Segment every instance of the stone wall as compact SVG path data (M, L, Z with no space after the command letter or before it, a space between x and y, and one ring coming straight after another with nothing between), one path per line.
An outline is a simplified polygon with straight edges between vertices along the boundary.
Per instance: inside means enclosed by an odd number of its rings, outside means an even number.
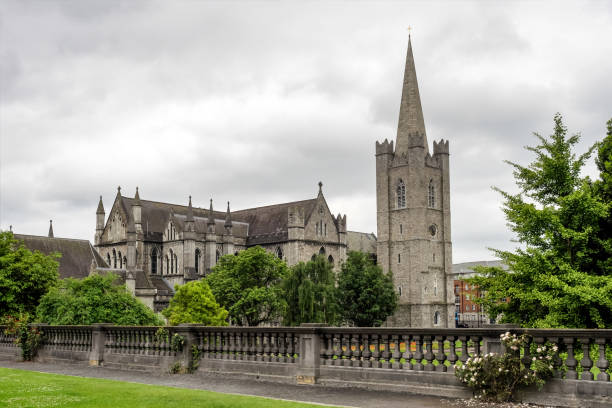
M506 329L346 328L332 328L315 325L296 327L229 327L181 326L165 328L167 335L159 336L158 327L115 326L100 324L91 326L38 326L44 334L44 341L37 358L40 362L86 364L127 370L168 371L171 366L192 367L195 349L199 356L198 367L194 374L215 373L284 383L321 384L328 386L356 387L388 391L398 391L448 397L471 397L471 391L460 383L454 375L456 365L474 356L501 351L499 337ZM540 391L533 389L522 392L518 397L524 402L569 407L612 407L612 383L606 371L610 364L604 351L612 345L612 330L561 330L511 329L508 331L529 334L535 346L549 342L555 344L567 353L554 378ZM0 326L0 359L14 359L19 357L19 349L14 343L14 336L7 335ZM574 357L574 349L588 351L591 344L598 350L597 360L593 361L587 352L579 363ZM172 339L177 335L184 341L181 347L174 347ZM521 351L525 360L530 358L529 347ZM594 365L600 370L596 376L592 373Z

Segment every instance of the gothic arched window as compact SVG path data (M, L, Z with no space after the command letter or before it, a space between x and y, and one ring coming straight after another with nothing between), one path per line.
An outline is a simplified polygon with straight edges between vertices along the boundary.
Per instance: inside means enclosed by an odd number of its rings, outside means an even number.
M157 274L157 251L154 247L151 253L151 274Z
M166 266L166 273L167 275L170 271L170 263L168 255L165 256Z
M174 255L172 250L171 249L169 253L170 255L170 267L169 271L172 275L174 272L174 266L175 264L174 259Z
M115 250L113 248L113 266L112 266L113 268L117 268L117 255Z
M178 258L176 254L174 256L174 272L177 273L178 273Z
M332 266L334 263L334 259L332 255L329 255L328 260L328 261Z
M195 269L196 273L199 273L199 265L201 257L201 253L199 249L196 249L195 252Z
M397 200L397 208L405 208L406 206L406 188L404 183L402 179L400 179L397 186L397 192L396 190Z
M110 255L111 254L107 253L107 263L110 268L112 264L111 265L111 260Z
M437 326L440 322L440 314L437 310L434 314L433 324Z
M321 247L319 251L319 255L325 255L326 252L324 247Z
M119 266L121 268L123 268L123 264L122 260L123 260L121 252L120 251L118 252Z
M127 267L127 259L124 255L123 260L123 264L126 269Z
M218 263L221 255L220 254L220 253L217 249L216 254L216 259L215 263Z
M280 246L278 246L275 251L275 255L280 259L283 259L283 252Z
M428 207L433 208L435 208L435 189L433 181L433 180L434 179L430 180L428 188Z

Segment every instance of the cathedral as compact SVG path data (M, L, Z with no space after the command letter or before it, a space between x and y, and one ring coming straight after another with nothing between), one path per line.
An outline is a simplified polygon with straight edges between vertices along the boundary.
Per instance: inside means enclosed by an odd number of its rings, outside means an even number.
M95 248L111 269L122 270L128 287L142 300L155 310L161 310L166 306L173 292L174 285L201 278L207 275L223 255L234 254L249 247L259 245L292 265L312 259L317 255L324 255L337 271L346 258L347 246L346 215L332 215L323 194L322 185L320 181L316 198L236 211L231 211L229 201L225 211L214 211L212 198L207 209L194 207L190 196L187 206L141 199L138 187L133 197L123 196L119 187L111 209L107 218L101 196L96 213Z
M391 270L399 296L399 308L387 323L391 326L418 327L454 327L454 298L452 272L449 166L449 142L442 140L433 143L433 152L429 151L417 80L411 41L409 37L396 140L392 141L376 142L377 243L377 261L386 273Z

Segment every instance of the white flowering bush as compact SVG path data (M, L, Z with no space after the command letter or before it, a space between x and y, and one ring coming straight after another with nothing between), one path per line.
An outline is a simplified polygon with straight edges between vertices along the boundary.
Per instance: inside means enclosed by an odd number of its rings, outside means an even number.
M527 335L518 336L507 332L499 336L507 351L502 355L490 353L481 356L470 357L462 366L457 367L455 373L461 382L473 389L475 398L479 399L497 401L510 401L517 389L536 384L540 389L546 379L552 377L555 368L554 355L557 351L557 346L548 343L543 345L532 346L533 350L532 357L528 366L521 359L521 351L528 343Z

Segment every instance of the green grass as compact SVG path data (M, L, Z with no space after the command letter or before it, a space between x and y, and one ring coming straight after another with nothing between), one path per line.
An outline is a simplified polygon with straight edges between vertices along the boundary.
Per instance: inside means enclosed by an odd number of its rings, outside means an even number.
M224 394L208 391L139 384L110 380L75 377L13 369L0 368L0 406L9 408L14 407L87 407L132 408L145 407L149 408L194 407L212 407L217 408L240 407L275 407L284 408L321 407L317 405L275 400L258 397L252 397Z

